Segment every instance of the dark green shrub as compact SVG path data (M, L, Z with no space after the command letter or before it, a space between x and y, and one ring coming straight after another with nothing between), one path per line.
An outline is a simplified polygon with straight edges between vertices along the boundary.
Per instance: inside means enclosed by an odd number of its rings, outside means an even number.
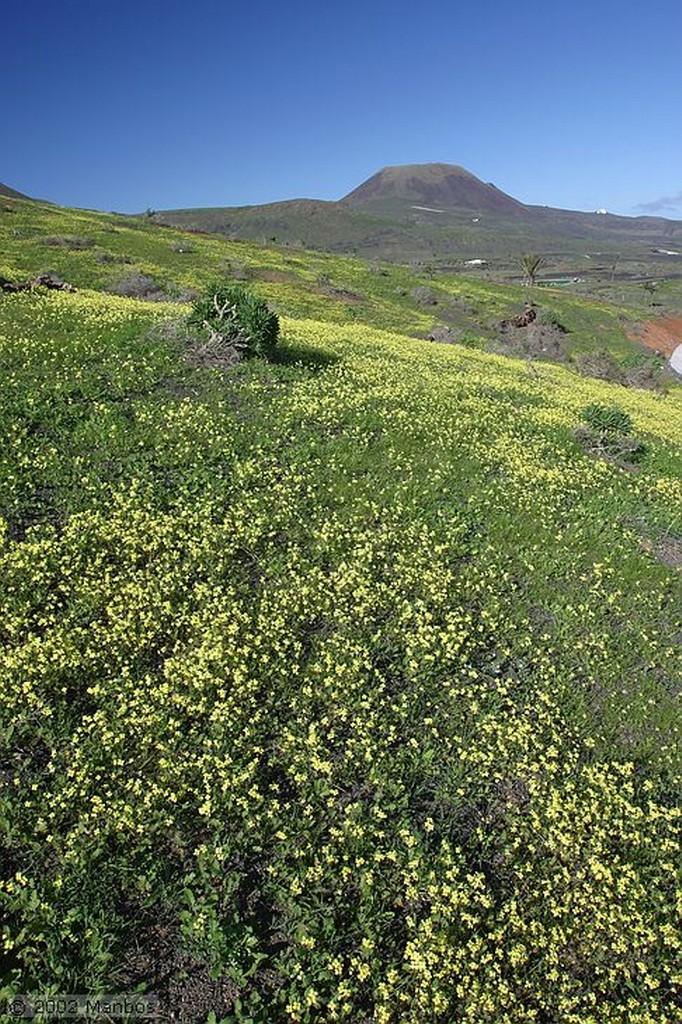
M208 288L204 295L194 302L189 320L191 325L198 328L210 338L217 339L249 356L256 356L267 359L273 357L279 337L279 319L264 300L238 286L215 283Z
M458 339L458 343L463 346L470 349L482 349L485 345L485 338L475 334L470 331L463 331Z
M610 407L596 403L588 406L582 410L581 418L590 427L599 433L613 436L618 435L622 436L631 434L633 430L633 425L630 415L616 406Z
M632 468L643 458L647 451L646 445L639 439L632 436L633 424L630 415L616 406L610 407L596 403L588 406L582 411L581 418L586 425L575 428L574 435L587 451L594 455L608 459L626 468Z
M552 328L557 331L564 334L569 333L567 327L563 324L555 313L545 309L540 309L537 316L537 321L540 325Z

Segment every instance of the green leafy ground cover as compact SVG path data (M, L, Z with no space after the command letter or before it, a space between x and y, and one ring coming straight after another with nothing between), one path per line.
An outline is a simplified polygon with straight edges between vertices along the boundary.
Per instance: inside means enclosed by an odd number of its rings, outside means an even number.
M247 362L225 373L191 368L182 331L167 325L184 307L102 295L35 292L0 297L2 597L1 901L4 991L126 991L142 985L160 995L165 1019L271 1022L673 1022L679 1001L679 643L682 401L678 390L659 396L456 346L429 345L362 324L283 317L281 350L275 363ZM637 466L589 452L575 434L587 408L621 408L647 450ZM74 281L90 251L77 250L62 272Z

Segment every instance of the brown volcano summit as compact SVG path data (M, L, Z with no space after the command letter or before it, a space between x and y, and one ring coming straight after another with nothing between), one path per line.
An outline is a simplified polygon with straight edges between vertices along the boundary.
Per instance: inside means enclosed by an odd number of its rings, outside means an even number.
M388 202L414 206L418 205L445 210L454 208L510 216L528 213L525 206L491 184L486 184L461 166L441 163L386 166L344 197L340 202L353 207L371 207Z

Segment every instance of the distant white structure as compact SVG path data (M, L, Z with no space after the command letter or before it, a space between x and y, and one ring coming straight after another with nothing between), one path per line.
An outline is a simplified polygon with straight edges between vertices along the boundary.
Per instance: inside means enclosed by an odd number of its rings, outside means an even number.
M464 261L466 266L486 266L489 261L480 258L477 258Z
M600 208L595 212L599 215L607 215L608 211L604 208Z

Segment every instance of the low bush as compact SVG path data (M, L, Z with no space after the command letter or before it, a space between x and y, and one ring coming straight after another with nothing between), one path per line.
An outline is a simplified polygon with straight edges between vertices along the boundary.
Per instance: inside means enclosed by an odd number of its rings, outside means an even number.
M623 370L617 359L606 349L602 348L595 351L581 353L577 356L575 362L578 370L582 375L623 384Z
M663 370L665 363L660 355L650 352L635 352L623 359L622 363L624 378L624 382L626 386L652 390L660 390L662 386Z
M463 331L457 342L466 348L475 349L484 349L486 342L485 338L470 331Z
M597 403L593 403L583 409L581 417L586 424L594 430L607 435L630 435L633 430L632 420L628 413L616 406L607 406Z
M263 299L238 286L215 283L208 288L204 295L194 302L189 323L200 331L212 343L219 343L245 355L270 359L273 355L279 339L279 319Z
M229 260L225 260L222 265L219 271L227 278L237 281L247 281L251 279L252 275L252 270L246 265Z
M652 360L652 361L628 368L625 372L624 383L629 387L658 391L664 390L663 379L663 369L661 365Z
M121 254L112 253L105 251L97 252L96 261L101 264L123 265L132 263L133 261L131 257Z
M583 409L581 418L586 426L578 426L574 433L576 438L591 454L610 459L627 468L641 460L647 450L643 442L632 436L633 430L632 420L628 413L616 406L609 406L593 403Z
M559 332L564 334L569 333L568 328L564 325L556 314L546 309L539 309L537 317L537 321L540 325L552 328Z
M152 277L139 271L134 271L109 284L107 289L110 293L126 297L159 300L168 298L162 285Z
M96 244L92 238L84 237L74 237L50 236L43 239L43 244L50 247L60 247L72 250L82 250L91 248Z
M438 295L431 289L426 286L418 286L411 289L409 294L416 304L423 307L430 306L438 304Z

